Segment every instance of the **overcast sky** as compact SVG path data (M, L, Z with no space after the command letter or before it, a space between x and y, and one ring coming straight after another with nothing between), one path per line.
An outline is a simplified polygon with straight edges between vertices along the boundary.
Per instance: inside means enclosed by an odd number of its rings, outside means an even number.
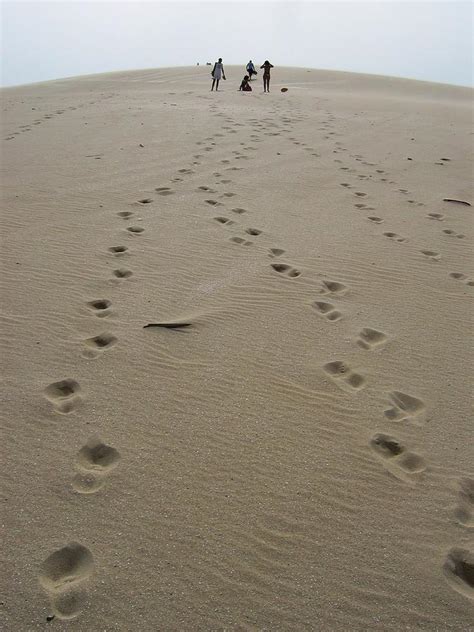
M276 65L301 66L398 76L472 86L472 49L473 35L472 6L471 2L405 1L341 2L337 0L305 2L184 2L177 0L170 2L85 2L70 0L59 2L25 2L18 0L2 3L2 85L15 85L63 77L127 69L193 65L223 57L224 63L244 65L250 58L261 64L267 57Z

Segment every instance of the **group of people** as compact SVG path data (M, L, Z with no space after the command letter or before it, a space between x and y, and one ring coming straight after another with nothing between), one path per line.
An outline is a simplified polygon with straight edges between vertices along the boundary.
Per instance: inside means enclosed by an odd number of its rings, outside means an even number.
M215 64L211 73L213 79L212 84L211 91L213 91L215 86L216 91L218 91L218 86L221 79L226 80L222 59L220 57ZM250 84L253 75L258 75L253 63L251 59L247 64L246 69L247 73L242 80L239 91L252 91L252 88ZM263 78L264 92L269 92L270 80L270 70L274 67L267 59L259 69L263 69Z

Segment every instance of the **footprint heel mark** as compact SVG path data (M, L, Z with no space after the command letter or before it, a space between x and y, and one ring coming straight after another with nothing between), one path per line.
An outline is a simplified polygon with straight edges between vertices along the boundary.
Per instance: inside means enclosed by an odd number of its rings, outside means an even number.
M474 480L469 478L464 478L459 481L458 505L454 512L455 517L460 524L468 528L474 528Z
M127 219L133 216L133 212L131 211L121 211L117 213L118 216L124 219Z
M320 301L316 301L311 305L316 311L319 315L325 318L330 321L336 321L342 319L342 313L336 309L334 305L328 302Z
M143 204L141 205L149 204L153 202L153 199L151 198L144 198L139 200L138 199L138 203Z
M38 578L40 584L50 599L54 614L61 619L71 619L79 615L85 605L86 595L83 587L94 571L94 559L88 548L76 542L72 542L48 556L41 566Z
M408 483L414 483L416 480L416 476L425 471L426 465L424 458L420 455L414 452L409 451L395 438L385 434L380 433L371 438L370 446L374 453L383 463L389 473L401 480Z
M302 275L300 271L287 264L279 263L270 264L273 269L280 274L282 274L291 278L296 278Z
M471 599L474 599L474 553L466 549L458 548L452 548L447 555L443 567L443 572L446 579L451 587L458 592Z
M80 405L82 400L81 393L81 389L79 383L71 378L69 378L53 383L47 386L44 391L44 395L47 400L51 402L58 413L67 414L73 412Z
M106 299L94 299L96 300L88 301L87 305L90 311L99 317L106 317L110 315L112 311L112 304L110 300Z
M341 361L333 361L324 365L323 369L326 374L334 380L336 384L344 390L351 392L358 391L365 387L366 383L365 377L355 372L345 363Z
M98 335L91 338L85 340L84 343L86 347L83 353L84 357L89 358L96 358L102 352L109 349L117 343L118 339L113 335L109 333L103 333Z
M121 256L127 252L128 251L128 247L120 245L118 246L113 246L108 249L114 256Z
M263 233L262 232L262 231L258 229L254 228L248 228L244 231L248 234L253 236L257 236Z
M385 417L391 421L401 422L399 421L411 420L420 422L424 420L426 413L426 407L423 401L417 398L402 392L395 391L390 394L390 399L393 406L385 411L384 412Z
M371 222L376 223L378 224L383 223L384 220L381 218L377 216L368 216L368 218Z
M386 343L388 339L387 335L377 330L370 328L363 328L359 334L357 341L357 344L361 347L367 350L374 350L383 347Z

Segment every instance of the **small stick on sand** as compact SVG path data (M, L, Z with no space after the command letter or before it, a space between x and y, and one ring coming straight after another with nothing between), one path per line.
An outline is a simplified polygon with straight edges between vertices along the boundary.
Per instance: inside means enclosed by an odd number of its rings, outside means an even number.
M461 200L449 198L443 198L443 201L449 202L456 203L468 206L470 206L472 205L468 202Z
M192 325L192 323L188 322L165 322L161 323L150 323L146 324L143 328L153 327L157 327L173 329L180 328L188 327Z

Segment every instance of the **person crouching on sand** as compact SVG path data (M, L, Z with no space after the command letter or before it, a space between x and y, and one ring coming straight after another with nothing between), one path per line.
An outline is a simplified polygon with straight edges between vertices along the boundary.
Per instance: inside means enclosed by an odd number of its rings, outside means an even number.
M213 78L211 90L212 92L214 89L214 85L216 85L216 91L218 91L218 87L221 77L226 80L224 69L222 62L222 58L219 58L215 64L211 74Z
M264 87L264 92L269 92L270 78L270 69L274 67L267 59L261 67L261 69L264 69L263 79Z
M247 74L243 79L240 86L239 91L252 91L252 88L249 83L249 77Z

